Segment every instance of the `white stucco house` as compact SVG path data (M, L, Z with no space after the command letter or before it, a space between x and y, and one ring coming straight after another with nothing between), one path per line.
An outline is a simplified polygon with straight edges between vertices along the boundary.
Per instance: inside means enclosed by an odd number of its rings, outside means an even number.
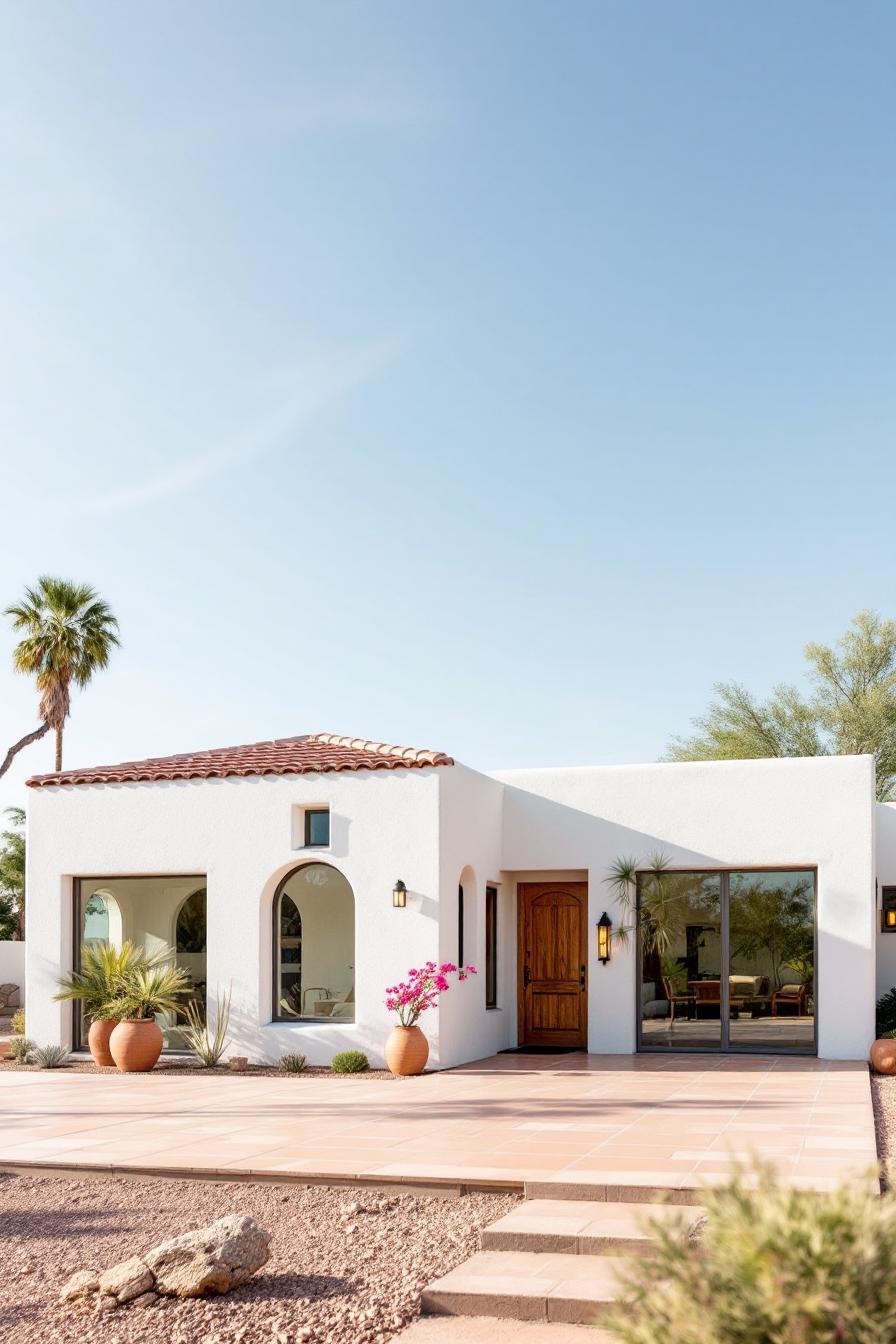
M217 993L231 991L231 1051L269 1062L298 1049L313 1063L326 1063L338 1049L361 1048L378 1064L391 1023L383 988L426 960L474 963L479 974L442 997L440 1011L424 1021L434 1066L445 1067L516 1047L614 1052L694 1050L815 1054L830 1058L862 1058L873 1040L875 995L896 983L896 936L886 933L889 908L896 927L896 808L876 804L871 756L477 772L444 755L322 733L245 746L39 776L29 780L26 991L29 1035L39 1041L82 1045L78 1014L53 999L58 977L76 965L84 940L130 938L149 947L170 944L212 1015ZM641 954L634 940L599 948L599 922L626 923L608 877L618 858L633 858L649 883L651 858L660 853L679 915L670 947ZM178 1049L177 1020L164 1023L167 1048Z

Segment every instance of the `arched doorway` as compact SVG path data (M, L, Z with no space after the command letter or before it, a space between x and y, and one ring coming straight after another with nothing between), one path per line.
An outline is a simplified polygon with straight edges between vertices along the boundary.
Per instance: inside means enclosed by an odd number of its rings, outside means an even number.
M355 902L352 888L343 874L329 864L311 863L293 869L279 884L273 902L273 1019L283 1021L331 1019L345 1023L355 1021Z

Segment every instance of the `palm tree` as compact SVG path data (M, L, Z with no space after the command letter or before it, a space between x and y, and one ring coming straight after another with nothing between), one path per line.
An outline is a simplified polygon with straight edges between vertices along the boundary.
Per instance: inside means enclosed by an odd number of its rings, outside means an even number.
M15 630L24 632L24 636L14 650L13 658L15 670L35 677L41 696L39 711L43 726L12 747L0 772L1 776L17 751L52 728L56 736L55 771L62 770L62 746L64 723L70 712L70 691L72 683L83 689L97 671L106 667L112 650L119 645L117 621L108 606L89 585L43 576L34 588L26 589L23 601L6 609Z

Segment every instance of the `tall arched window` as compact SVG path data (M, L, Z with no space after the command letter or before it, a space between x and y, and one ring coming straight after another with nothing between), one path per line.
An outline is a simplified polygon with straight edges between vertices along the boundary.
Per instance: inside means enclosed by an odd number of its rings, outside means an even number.
M338 870L326 864L314 863L295 868L278 886L273 905L274 988L273 1019L293 1022L301 1020L321 1022L323 1018L347 1023L354 1021L354 963L355 959L354 896L350 884Z
M181 906L177 916L175 934L175 948L178 953L198 954L206 952L207 929L206 924L206 887L192 893Z

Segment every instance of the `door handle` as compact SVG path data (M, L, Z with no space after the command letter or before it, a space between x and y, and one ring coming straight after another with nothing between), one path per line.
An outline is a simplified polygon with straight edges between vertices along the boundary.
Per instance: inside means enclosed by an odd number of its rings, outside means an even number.
M527 963L524 968L523 977L523 981L524 987L528 987L531 979L529 967Z
M584 992L586 985L586 967L584 963L580 967L579 987Z

